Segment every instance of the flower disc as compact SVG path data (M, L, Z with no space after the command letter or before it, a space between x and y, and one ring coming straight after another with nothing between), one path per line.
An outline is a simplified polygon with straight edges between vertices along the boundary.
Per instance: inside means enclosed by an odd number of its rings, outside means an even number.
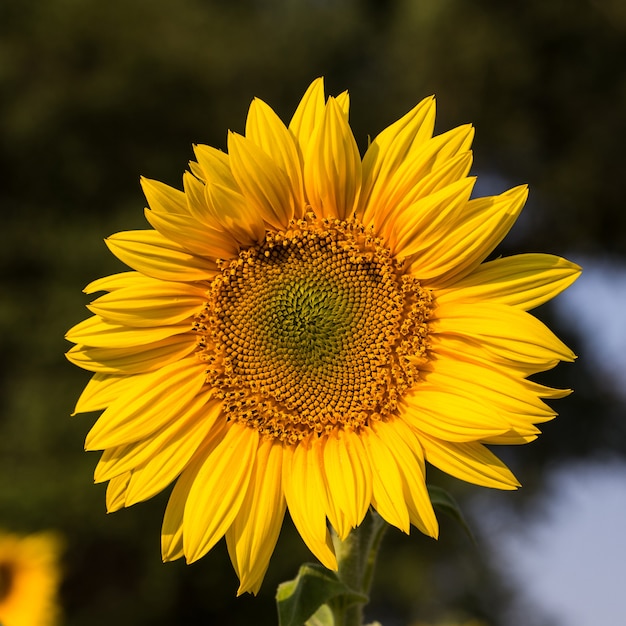
M426 354L427 317L430 311L430 295L419 287L418 281L402 274L400 264L390 256L389 251L365 232L357 222L302 220L291 230L269 234L262 245L242 251L238 258L224 265L221 277L213 281L208 301L196 324L203 354L209 365L207 383L220 389L225 415L292 445L312 433L327 433L337 426L359 429L375 419L390 415L403 391L413 383L418 368L406 357Z

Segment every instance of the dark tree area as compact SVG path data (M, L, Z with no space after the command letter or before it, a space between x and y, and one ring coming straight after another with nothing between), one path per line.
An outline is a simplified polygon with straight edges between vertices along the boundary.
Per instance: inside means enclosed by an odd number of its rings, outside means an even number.
M470 121L476 126L474 169L481 193L498 193L519 183L530 183L531 196L523 216L497 253L542 251L577 258L597 257L622 261L626 248L626 218L620 186L626 170L626 4L617 0L532 0L503 3L495 0L238 0L110 0L3 0L0 9L0 200L3 222L0 238L0 528L25 532L54 528L65 536L63 601L66 626L233 624L275 624L274 595L277 583L294 576L301 562L312 559L287 519L260 595L235 598L237 583L223 542L197 564L160 563L160 527L168 493L108 517L104 512L104 486L91 484L97 455L82 452L82 442L96 415L68 417L89 375L66 363L64 332L87 315L82 287L93 279L123 269L101 242L112 232L147 227L141 212L145 204L138 182L140 174L180 187L194 142L225 148L227 129L243 132L248 103L258 95L287 120L310 81L325 75L328 94L351 91L351 124L360 146L426 96L437 94L439 132ZM370 617L389 625L439 621L449 614L478 618L493 626L507 626L503 616L514 589L496 576L489 560L451 520L443 519L440 541L389 531L383 547ZM541 497L547 470L557 462L626 454L625 406L580 352L580 342L546 304L536 313L582 356L575 365L565 365L541 378L546 384L574 388L577 393L558 403L559 418L543 427L544 434L533 445L499 451L525 484L521 492L488 494L522 518L531 515ZM464 506L485 489L461 484L431 470L428 480L447 487Z

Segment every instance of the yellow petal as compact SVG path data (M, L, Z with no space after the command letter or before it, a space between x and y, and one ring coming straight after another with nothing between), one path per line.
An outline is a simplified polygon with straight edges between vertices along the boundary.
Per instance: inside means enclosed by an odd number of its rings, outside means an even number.
M410 517L404 494L404 482L396 460L389 449L373 429L363 429L362 434L362 440L370 461L372 477L373 505L379 514L389 523L395 526L407 534L410 528Z
M194 357L190 357L180 362L164 367L142 378L132 390L121 396L107 408L95 424L87 436L85 446L86 450L96 450L138 441L156 431L165 424L176 419L178 412L191 403L204 384L205 366Z
M180 471L203 441L221 412L221 402L212 398L212 389L198 395L186 406L177 413L176 417L145 438L105 450L95 470L94 479L96 483L107 481L116 476L143 466L153 466L171 462L180 463ZM170 483L178 472L163 485L165 486ZM158 474L165 473L162 466ZM182 461L183 456L187 457Z
M123 288L148 284L154 284L154 279L135 271L128 271L107 276L90 282L83 290L84 293L89 294L101 291L112 291Z
M472 399L457 395L446 389L435 389L429 388L425 385L417 384L412 393L407 394L403 399L403 418L408 422L434 437L448 441L455 441L459 442L472 441L504 433L510 429L510 425L503 416L489 406L485 407L480 403Z
M154 370L180 360L193 351L197 345L197 337L195 333L190 332L172 336L166 339L152 343L124 348L97 348L80 345L74 347L66 353L66 357L69 361L86 370L106 374L138 374Z
M346 90L338 95L335 99L336 99L337 103L343 112L347 120L349 115L350 99L348 91Z
M325 104L324 83L322 78L317 78L308 88L300 102L295 112L289 125L289 129L295 137L299 150L301 162L303 162L303 158L307 153L309 144L314 134L314 130L321 121L324 114Z
M161 182L156 180L141 177L140 181L145 196L151 209L157 213L165 214L169 213L180 214L187 214L187 201L183 192Z
M541 322L528 313L508 306L493 304L472 303L468 304L449 302L437 307L435 314L437 319L431 322L431 332L437 334L459 335L478 341L489 351L513 361L522 363L549 364L556 360L573 361L576 355Z
M371 471L366 459L366 454L358 435L351 431L340 429L329 435L324 446L324 467L329 493L329 500L335 502L344 515L347 528L335 528L340 538L344 541L351 529L359 525L365 516L371 501L372 491L372 484Z
M153 281L147 286L118 289L95 300L87 307L90 311L112 323L136 327L145 327L171 325L175 325L199 313L206 301L206 290L182 283L177 283L161 281Z
M230 132L228 138L228 147L232 172L245 198L269 225L277 229L285 229L294 215L297 201L294 197L287 174L260 148L252 141L240 135Z
M195 161L189 161L189 171L183 174L190 174L192 177L197 179L203 183L205 182L205 175L202 169L199 164Z
M453 207L445 201L440 208L433 211L430 207L433 200L458 189L462 194L464 189L472 190L474 179L467 177L472 161L472 152L463 152L442 163L438 167L415 182L411 181L395 181L398 187L388 189L387 211L378 211L374 221L375 230L391 242L409 239L417 232L423 234L423 246L428 239L426 234L434 230L433 221L441 221L441 217L454 216ZM465 193L462 198L465 203L469 196ZM453 196L449 202L455 201Z
M508 468L492 453L480 443L459 443L443 442L420 433L420 440L423 446L426 460L441 470L459 479L482 486L507 490L515 489L520 486L518 482Z
M207 185L219 185L235 191L239 190L228 169L232 181L232 185L225 185L221 182L211 181L207 181L206 184L188 172L184 172L183 183L188 204L189 214L200 224L209 229L209 233L214 230L221 231L221 235L230 247L234 247L236 240L232 235L224 231L216 217L215 212L210 204L207 192Z
M400 418L387 422L378 422L374 428L381 440L388 448L393 456L397 461L397 465L403 479L403 488L404 497L410 516L411 523L423 533L435 538L438 536L438 524L428 492L426 485L425 465L422 447L414 433Z
M146 209L145 214L147 220L153 228L169 240L180 245L181 249L211 260L229 258L236 256L239 248L238 243L232 233L198 222L196 218L190 215L174 214L158 214Z
M304 197L302 173L302 168L297 146L292 134L269 106L260 99L254 99L250 107L246 123L245 136L250 139L265 152L286 175L290 185L291 194L294 199L295 217L302 217L304 206Z
M283 485L288 508L293 522L304 541L311 551L327 569L337 570L337 564L329 533L325 523L328 506L325 481L322 474L323 462L323 452L316 439L308 441L304 440L295 446L287 446L284 451L283 464Z
M215 423L216 418L221 415L221 403L214 403L206 407L205 418L195 420L185 432L183 436L171 438L158 453L153 455L141 466L133 470L127 489L125 501L126 507L148 499L159 493L174 481L200 446L206 444L210 439L217 440L223 438L226 429L225 422Z
M381 207L387 204L385 197L391 177L396 170L401 166L413 146L418 145L431 138L434 126L435 116L435 104L434 97L430 97L423 100L404 116L377 135L368 148L363 159L363 189L360 197L358 214L367 226L371 223L374 215Z
M156 279L187 282L209 280L217 274L217 269L214 261L190 253L179 245L168 239L156 231L148 230L144 231L129 231L121 232L111 236L106 240L106 244L114 255L132 268Z
M77 324L67 332L66 339L74 343L87 345L98 348L132 348L136 346L159 342L174 335L187 332L191 329L191 322L187 321L176 324L141 328L130 327L105 321L97 314Z
M370 200L364 215L365 224L373 225L376 233L386 237L391 236L394 225L402 227L406 218L417 213L418 218L422 214L419 207L413 207L428 187L435 190L449 178L455 180L450 173L443 177L443 181L431 181L436 172L445 172L450 169L448 162L457 159L459 154L468 153L473 135L473 128L467 124L430 139L412 143L409 147L407 154L394 171L390 172L374 202ZM465 156L465 166L469 165Z
M185 505L190 491L196 479L199 470L202 466L207 456L217 444L217 441L213 441L207 446L202 446L190 461L179 477L170 495L164 516L162 527L161 545L163 560L169 561L184 557L183 542L183 521Z
M437 241L433 241L429 247L411 256L408 264L410 273L418 275L424 284L443 288L473 271L505 236L519 215L526 200L528 191L526 186L519 186L499 196L475 199L468 202L465 210L452 229L446 228ZM408 255L414 254L408 246L404 252Z
M106 493L106 508L108 514L124 508L127 486L130 479L130 472L126 472L126 473L116 477L108 483Z
M243 503L248 487L259 443L259 431L232 421L227 432L222 440L204 461L197 474L186 501L183 519L183 538L184 552L188 563L194 562L206 554L224 535L236 517Z
M475 399L479 404L492 407L503 415L513 413L532 417L535 422L551 419L555 414L552 409L543 402L537 392L531 388L521 375L515 376L495 365L491 367L480 364L467 362L443 356L432 361L433 370L425 374L417 389L447 389L456 394Z
M227 187L232 189L237 190L237 184L231 170L229 155L211 146L199 144L194 146L194 152L199 165L204 175L202 179L204 183L212 183Z
M525 377L550 369L559 363L559 358L547 359L534 359L530 361L520 360L519 356L501 351L497 353L489 349L481 343L479 339L461 335L445 334L439 335L433 332L429 336L429 345L433 358L444 356L466 362L478 364L490 367L496 367L507 373L516 377Z
M114 375L95 373L81 394L77 402L73 414L89 412L101 410L105 408L129 389L133 387L140 378L141 375Z
M430 250L440 245L441 241L452 235L458 228L475 182L475 178L466 178L455 182L441 189L418 200L408 207L407 211L402 215L402 221L397 223L392 220L389 223L390 228L384 230L384 236L389 240L389 244L397 256L404 257L414 255L414 262L420 277L427 277L423 259L430 254ZM391 213L391 217L396 217L395 213Z
M209 208L216 222L236 240L243 247L249 246L262 241L265 236L265 225L262 215L254 210L241 193L218 184L208 183L206 190Z
M304 175L307 196L312 208L318 217L338 218L342 220L352 216L357 206L361 185L361 161L357 145L343 111L335 99L329 98L324 114L305 156Z
M282 465L283 447L281 443L271 439L265 439L260 444L249 485L239 513L226 534L227 546L231 560L240 580L238 595L245 592L257 593L260 587L281 529L286 507L282 486Z
M446 289L437 290L437 301L443 303L450 301L472 299L493 302L518 307L524 310L532 309L553 298L570 285L579 277L581 270L579 266L562 258L546 254L522 254L501 258L481 264L475 271Z

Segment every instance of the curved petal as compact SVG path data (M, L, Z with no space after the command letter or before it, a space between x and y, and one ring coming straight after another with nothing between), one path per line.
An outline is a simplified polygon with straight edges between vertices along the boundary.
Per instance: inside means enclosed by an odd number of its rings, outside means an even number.
M350 102L350 98L347 90L338 95L335 99L336 99L337 103L341 109L344 113L347 120L349 115Z
M422 447L414 432L399 418L389 422L379 422L374 427L382 442L386 445L397 462L398 468L403 477L404 497L409 513L411 523L425 534L434 538L438 537L438 524L428 492L426 485L425 464Z
M434 359L432 363L433 370L424 374L424 380L417 386L433 389L449 389L454 393L473 399L486 406L493 406L495 410L510 416L511 413L528 416L536 422L549 420L555 415L554 411L540 399L540 391L530 386L521 373L516 374L501 369L497 365L487 366L483 364L467 362L444 355Z
M423 284L443 288L467 275L480 265L486 257L504 237L510 229L522 210L528 194L527 186L523 185L510 190L499 196L475 199L468 202L466 208L452 229L447 229L426 249L418 245L420 251L414 255L412 244L405 247L402 252L411 257L407 266L410 273L419 277Z
M108 322L96 314L77 324L68 331L66 335L67 340L77 344L81 344L97 348L133 348L137 346L160 342L174 335L188 332L191 328L191 322L187 321L169 325L138 328L129 327L124 325Z
M180 214L188 214L187 200L183 192L157 180L149 179L145 177L141 177L140 181L143 191L151 210L157 213L165 214L169 213Z
M229 242L229 246L234 246L233 237L228 233L224 232L216 218L214 209L211 207L207 192L207 185L219 185L235 191L239 190L231 174L232 186L209 180L205 183L189 172L185 172L183 179L183 183L188 204L189 213L198 223L203 225L211 230L216 230L221 231L225 240Z
M562 342L540 321L528 313L505 305L474 303L468 304L450 302L439 305L435 310L436 319L430 322L432 334L458 335L478 341L489 351L515 362L526 364L545 364L545 370L554 360L573 361L575 357L574 353Z
M254 210L241 193L232 189L217 184L207 183L206 191L209 209L212 213L213 217L225 231L232 234L232 237L244 247L260 242L265 238L265 224L262 214Z
M325 482L321 470L323 466L323 453L316 439L302 441L294 446L286 446L284 450L283 465L283 484L287 505L293 522L304 541L311 551L327 569L337 570L337 564L326 522L328 507Z
M473 129L471 125L465 125L416 144L411 145L405 158L385 182L384 190L378 195L376 205L369 203L363 217L367 225L373 225L376 233L387 238L394 232L394 227L404 227L404 222L414 216L421 217L422 211L420 205L414 206L424 196L428 189L436 191L447 182L456 180L453 176L466 173L471 161L466 155L458 174L458 165L450 164L451 159L456 164L460 154L468 154L473 137Z
M497 457L481 444L476 442L462 443L443 442L422 433L418 436L424 449L425 457L428 462L448 474L467 482L493 488L508 490L517 489L520 485L512 473Z
M199 313L206 301L206 290L183 283L177 283L161 281L152 281L149 285L139 287L135 286L116 290L100 297L87 306L91 312L110 322L135 327L143 327L175 325Z
M436 296L438 302L443 303L456 300L474 300L489 301L516 307L526 310L534 308L553 298L573 283L580 276L581 268L577 265L557 256L545 254L522 254L501 258L481 264L475 271L445 289L438 290Z
M335 529L340 539L344 540L352 529L360 524L365 516L371 501L372 493L372 483L371 470L366 460L366 454L359 436L351 430L339 429L329 435L324 446L324 469L330 498L343 513L342 520L344 527Z
M190 489L185 505L183 519L183 540L184 552L188 563L196 561L209 551L225 534L239 512L247 492L256 457L259 441L258 431L235 422L231 422L225 436L205 460L200 468Z
M183 543L183 521L185 507L190 490L195 482L199 471L208 456L221 440L213 438L201 446L180 475L171 493L165 512L162 526L161 541L162 556L164 561L171 561L184 556Z
M78 413L83 413L101 410L105 408L121 395L133 387L142 375L112 375L101 373L95 373L90 380L81 394L77 402L72 417Z
M221 402L208 406L203 418L194 421L184 435L170 438L159 452L151 457L142 465L133 469L129 483L126 491L125 506L128 507L152 497L167 487L176 479L199 448L207 443L221 440L225 434L226 426L224 422L216 423L215 421L221 414Z
M282 468L283 444L272 439L264 439L259 446L255 465L241 510L226 533L227 546L231 560L240 580L238 595L245 592L257 593L260 587L281 529L286 507L282 486Z
M404 481L396 460L389 449L374 429L362 429L362 440L370 461L372 472L372 504L379 514L389 523L406 533L410 531L410 517L404 493Z
M199 144L194 146L194 153L198 163L203 173L202 182L218 184L233 189L237 191L238 187L231 170L229 155L220 150L208 145Z
M254 99L250 107L246 123L245 136L250 139L266 153L281 170L285 173L290 184L291 194L294 199L295 217L298 218L302 216L304 207L304 197L302 167L296 143L292 134L269 106L260 99Z
M479 364L489 367L496 367L510 375L527 377L533 374L550 369L559 363L559 359L526 361L520 360L519 356L503 353L496 353L490 350L479 339L460 335L430 333L429 338L429 347L432 358L444 356L466 362Z
M286 228L295 213L298 200L294 197L287 174L259 147L249 139L231 132L228 137L228 147L232 171L242 193L246 199L270 226L280 230Z
M143 231L125 231L110 236L105 242L113 254L123 262L132 268L148 276L162 280L187 282L209 280L215 276L218 271L214 261L190 253L180 246L153 229Z
M107 408L97 421L86 437L85 450L104 449L137 441L153 433L166 423L176 419L178 412L193 402L203 385L205 376L205 366L193 356L160 369L142 378L128 393L121 396Z
M163 367L180 360L190 354L197 345L197 336L191 332L176 335L154 343L124 348L98 348L81 345L75 346L66 353L66 358L77 366L87 370L104 374L119 374L130 375L153 371L158 368Z
M324 84L323 78L318 78L311 83L300 102L289 124L289 129L294 136L298 146L301 163L304 163L304 156L308 151L308 146L314 134L315 129L320 122L324 114L325 105Z
M106 493L106 509L108 513L114 512L123 508L124 507L126 492L131 473L127 471L126 473L116 477L108 483Z
M191 253L211 260L232 258L237 255L239 248L238 242L232 234L206 224L202 224L194 217L190 215L174 214L158 214L146 209L145 216L152 227L169 240L178 244L182 249Z
M385 197L388 192L388 184L393 174L403 163L413 146L418 145L431 138L434 127L435 117L435 101L433 96L423 100L405 115L376 136L369 146L363 159L363 188L360 196L357 214L366 224L370 223L378 208L387 204Z
M318 217L337 218L343 220L353 215L357 206L361 185L361 161L357 145L344 113L335 99L329 98L323 117L309 146L305 155L304 176L307 197L313 210Z
M419 274L422 278L427 272L421 259L458 229L464 215L465 209L475 183L475 178L463 178L418 200L401 215L402 220L398 223L390 221L390 227L385 234L393 251L400 257L413 256L421 261L415 261L415 265L419 267Z
M147 465L160 463L173 462L187 453L186 445L192 448L180 468L181 470L202 442L220 414L222 403L212 398L212 389L199 394L187 405L182 408L171 421L165 423L159 429L142 439L118 446L111 447L104 451L94 473L94 479L96 483L107 481L118 475ZM178 472L163 485L167 486L176 476Z
M411 393L404 396L402 403L402 417L408 423L426 433L441 440L461 442L474 441L504 433L510 430L510 425L503 416L489 405L485 406L471 398L458 395L446 389L429 389L424 385L418 384Z
M162 281L143 274L136 271L128 271L107 276L93 281L86 286L83 290L84 293L91 294L101 291L111 292L119 289L136 288L144 288L148 286L158 286ZM186 285L190 288L194 288L205 293L209 286L209 282L205 281L198 281ZM182 284L178 282L175 284Z

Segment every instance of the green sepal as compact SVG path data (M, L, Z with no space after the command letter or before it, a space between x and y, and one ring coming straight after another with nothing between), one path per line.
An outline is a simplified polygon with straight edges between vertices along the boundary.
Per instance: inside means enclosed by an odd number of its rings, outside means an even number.
M309 564L301 565L296 579L279 584L276 596L279 622L279 626L302 626L306 623L310 626L334 626L334 621L331 610L324 606L331 600L340 596L348 603L364 603L368 600L367 596L351 589L340 580L335 573L318 564ZM308 622L314 615L315 621Z
M435 510L446 514L452 518L461 526L473 543L477 543L457 503L448 491L440 487L427 484L429 496Z

